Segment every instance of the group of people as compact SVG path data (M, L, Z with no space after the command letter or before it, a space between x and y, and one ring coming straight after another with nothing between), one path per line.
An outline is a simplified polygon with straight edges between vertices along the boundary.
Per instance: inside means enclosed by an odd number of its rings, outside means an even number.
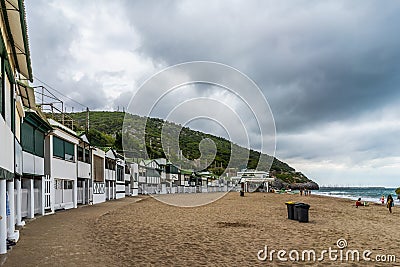
M388 209L389 209L389 212L392 213L392 207L394 207L394 202L393 198L391 194L389 194L387 198L386 204ZM385 201L385 197L384 194L381 198L381 201L382 205L383 205Z
M311 190L305 189L300 189L300 193L299 191L300 196L302 196L304 192L304 196L308 196L311 195Z
M361 198L358 198L357 202L356 200L356 208L358 208L360 206L369 206L369 203L367 202L361 202Z
M394 207L394 202L393 198L391 194L389 194L386 201L387 208L388 208L390 213L392 213L392 207ZM368 206L368 203L366 202L362 202L360 198L359 197L355 204L357 209L360 206ZM381 200L382 205L386 204L385 203L385 196L383 195L380 200Z

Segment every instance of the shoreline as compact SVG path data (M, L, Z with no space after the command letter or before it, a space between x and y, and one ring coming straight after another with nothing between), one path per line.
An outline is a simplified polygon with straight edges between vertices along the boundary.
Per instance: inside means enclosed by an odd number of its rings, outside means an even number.
M359 198L357 197L347 196L333 195L321 194L317 192L313 191L311 195L338 199L343 199L351 201L355 201ZM383 206L384 205L386 206L386 198L385 199L385 204L383 204L381 203L379 199L377 200L374 198L359 196L361 197L361 201L364 202L364 201L369 203L370 204L375 204ZM396 206L400 206L400 200L394 198L394 205Z
M400 218L400 211L395 209L391 215L385 207L378 205L356 208L351 200L317 195L303 196L288 194L258 193L249 193L242 197L236 192L230 192L220 199L207 205L190 208L174 207L158 201L151 197L142 197L142 202L135 198L127 198L84 207L41 217L27 224L21 231L22 238L8 255L4 266L49 266L60 265L64 266L83 265L135 266L162 265L198 266L213 263L220 266L241 265L245 266L270 265L275 266L285 264L276 258L271 262L259 261L256 254L266 246L271 250L283 249L300 251L311 249L321 251L330 247L335 248L338 240L346 239L349 249L371 250L373 255L384 254L393 254L400 258L400 249L397 242L387 242L400 240L400 234L397 230L397 223ZM304 202L310 205L308 224L288 219L287 208L284 203L288 201ZM374 266L374 262L359 262L364 266ZM339 264L326 259L322 264ZM354 262L349 262L347 266L354 266ZM301 266L308 262L298 262Z

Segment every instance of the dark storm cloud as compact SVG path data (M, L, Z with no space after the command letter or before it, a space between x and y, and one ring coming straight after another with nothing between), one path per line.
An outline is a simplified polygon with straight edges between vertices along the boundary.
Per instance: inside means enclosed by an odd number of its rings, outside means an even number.
M305 2L301 1L258 2L254 1L225 5L220 2L204 2L196 4L192 2L164 2L160 4L152 4L128 1L126 9L132 24L142 37L141 51L150 55L157 60L164 61L169 65L191 60L206 60L217 61L229 64L245 72L261 87L270 103L275 115L278 131L294 131L319 124L359 115L365 111L379 107L399 95L397 86L399 82L400 37L396 25L400 24L399 3L393 2L388 5L369 1L360 5L346 1Z
M34 7L49 5L48 1L34 2L28 1L27 3L29 32L31 51L33 73L35 77L35 84L42 84L41 81L45 82L48 89L54 88L63 95L53 91L51 92L64 101L70 111L73 107L76 112L86 107L94 108L104 106L105 102L103 90L103 85L86 77L82 77L78 80L74 80L67 70L74 67L73 55L69 48L74 40L78 38L78 34L76 22L69 20L60 9L52 9L50 14L44 15L43 9ZM78 102L71 101L70 97ZM69 96L67 99L64 95Z
M362 1L126 1L26 1L27 15L34 75L81 103L93 109L113 109L126 107L134 93L147 78L166 67L187 61L206 60L224 63L241 71L255 81L268 100L275 118L277 134L277 155L308 174L323 177L343 177L355 183L376 185L376 175L384 174L381 185L392 185L399 172L393 166L400 164L400 143L395 141L400 129L398 121L400 114L400 37L398 33L400 2ZM227 100L221 92L210 87L197 86L175 97L176 100L207 95ZM147 92L146 101L154 101L158 88L153 88ZM256 126L254 122L247 133L251 136L257 136ZM159 108L164 114L172 106L172 101ZM198 122L197 126L209 132L208 126ZM68 104L78 110L77 104L67 100ZM347 169L350 175L342 175ZM244 115L251 122L251 116Z

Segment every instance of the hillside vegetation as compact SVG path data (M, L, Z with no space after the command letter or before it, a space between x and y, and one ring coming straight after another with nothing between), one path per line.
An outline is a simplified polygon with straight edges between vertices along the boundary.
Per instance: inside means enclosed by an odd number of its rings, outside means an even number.
M214 159L210 158L208 164L212 161L211 165L206 169L218 175L222 174L226 167L232 167L240 169L246 168L255 169L260 161L259 170L268 170L269 164L272 161L270 173L283 181L287 183L303 183L311 181L306 176L292 168L288 164L270 156L254 150L249 150L239 146L223 138L197 131L192 130L186 127L155 118L147 118L121 112L91 111L89 114L90 119L88 135L88 139L92 145L102 147L112 147L119 151L124 150L127 155L132 158L141 158L145 157L144 151L147 151L148 158L156 158L165 157L165 153L169 153L169 158L175 162L179 162L179 151L164 151L161 142L161 132L163 125L167 130L167 134L163 135L163 141L169 142L168 138L172 138L172 136L179 136L179 147L182 151L182 155L188 159L192 160L200 157L199 143L206 138L213 141L217 149L216 154ZM86 124L86 112L68 114L78 123L78 128L83 131ZM145 135L143 140L139 133L143 132L145 128ZM189 168L194 166L185 166L185 162L181 162L183 166ZM125 117L124 133L122 130L124 122ZM124 147L122 144L122 139L124 139ZM247 159L247 164L242 163Z

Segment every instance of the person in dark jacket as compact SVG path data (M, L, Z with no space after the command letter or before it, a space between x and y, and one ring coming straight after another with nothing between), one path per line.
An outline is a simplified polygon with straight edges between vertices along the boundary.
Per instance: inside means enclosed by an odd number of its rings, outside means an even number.
M392 213L392 207L394 206L394 202L393 198L391 194L389 194L387 198L387 208L388 208L390 213Z

